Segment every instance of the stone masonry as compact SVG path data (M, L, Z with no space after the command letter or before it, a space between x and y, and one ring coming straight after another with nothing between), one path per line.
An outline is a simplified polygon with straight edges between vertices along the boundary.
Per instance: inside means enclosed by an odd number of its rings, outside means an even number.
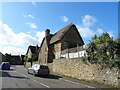
M120 87L119 85L118 78L119 69L115 68L109 69L111 68L103 68L101 65L97 64L91 64L89 63L85 64L82 60L78 59L67 59L64 58L60 59L56 59L52 62L54 63L50 63L53 65L49 65L51 70L52 71L59 74L67 76L78 79L88 81L94 81L104 84L116 87Z

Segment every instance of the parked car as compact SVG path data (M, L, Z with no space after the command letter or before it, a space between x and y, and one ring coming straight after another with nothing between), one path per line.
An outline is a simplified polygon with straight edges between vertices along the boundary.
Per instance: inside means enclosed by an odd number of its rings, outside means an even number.
M38 76L49 75L50 74L50 70L49 70L48 66L44 65L34 64L32 67L28 68L28 74L33 74L34 76Z
M10 70L10 63L8 62L2 62L0 66L2 70Z

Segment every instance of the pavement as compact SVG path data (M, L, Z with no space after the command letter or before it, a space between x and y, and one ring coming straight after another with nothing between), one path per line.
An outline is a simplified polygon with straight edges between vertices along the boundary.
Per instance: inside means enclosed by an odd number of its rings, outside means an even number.
M0 70L0 74L2 71L2 75L0 75L1 78L2 76L2 88L100 88L98 89L103 88L111 89L113 90L113 88L108 86L97 83L88 82L79 80L64 76L53 73L52 73L47 77L38 77L31 75L27 73L27 69L22 66L13 66L12 65L11 70Z

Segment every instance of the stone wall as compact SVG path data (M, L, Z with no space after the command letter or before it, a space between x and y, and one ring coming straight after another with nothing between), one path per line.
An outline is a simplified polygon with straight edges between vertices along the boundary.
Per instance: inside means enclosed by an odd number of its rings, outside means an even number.
M120 85L118 82L118 77L119 69L115 68L109 69L111 68L104 68L100 65L96 64L91 64L89 63L85 64L82 60L78 59L69 59L61 58L63 59L58 59L54 60L54 62L50 65L51 64L47 65L50 67L51 71L55 72L56 73L71 77L82 80L91 81L96 81L100 83L117 87Z
M44 40L41 48L39 53L38 60L42 63L47 63L48 57L48 48L46 39L46 38L42 40Z
M54 44L54 51L57 52L61 51L61 44L62 43L58 42Z

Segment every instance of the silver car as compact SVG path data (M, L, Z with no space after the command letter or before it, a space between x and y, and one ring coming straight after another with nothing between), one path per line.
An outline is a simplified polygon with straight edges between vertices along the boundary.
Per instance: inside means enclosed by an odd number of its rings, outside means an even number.
M34 74L32 75L36 76L49 75L50 71L48 67L49 66L44 65L34 64L32 67L28 68L28 74Z

